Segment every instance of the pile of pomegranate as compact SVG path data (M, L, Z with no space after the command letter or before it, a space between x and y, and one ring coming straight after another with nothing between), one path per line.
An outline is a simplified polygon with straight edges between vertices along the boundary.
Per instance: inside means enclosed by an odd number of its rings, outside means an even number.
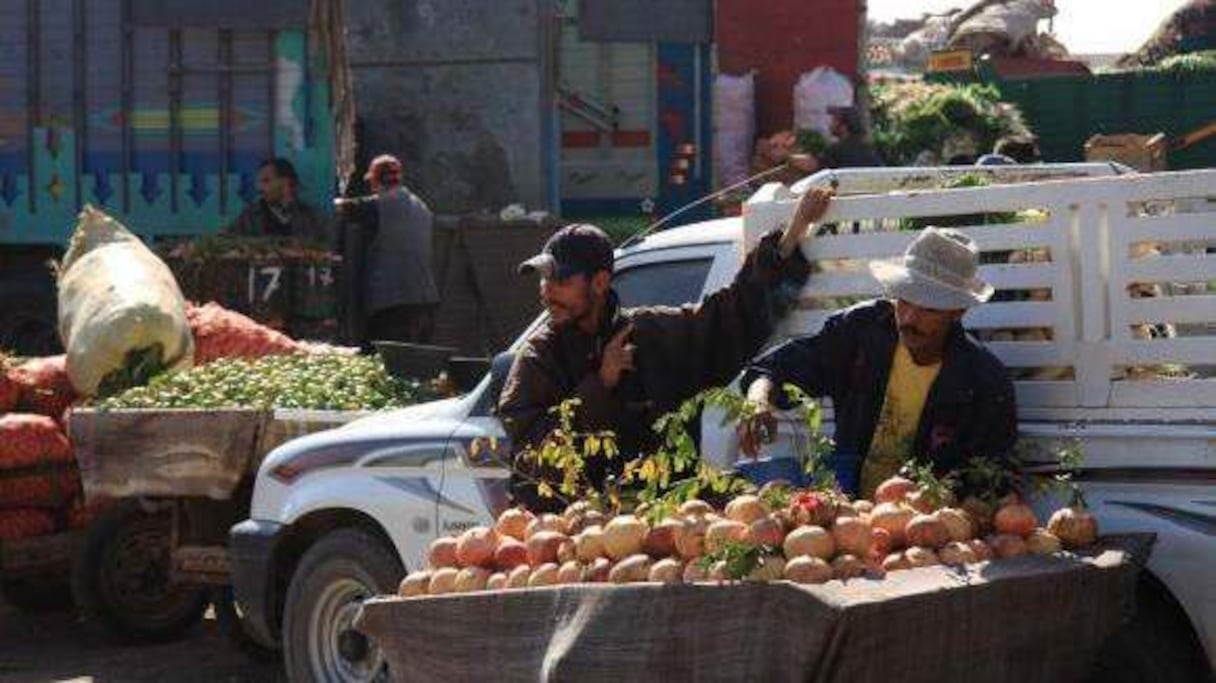
M1097 520L1080 506L1056 510L1044 529L1032 508L1013 494L993 505L972 497L958 504L927 493L910 480L895 476L878 487L874 500L848 500L836 493L819 491L786 491L777 497L762 489L758 495L740 495L720 510L699 499L682 503L673 515L653 524L632 513L609 517L583 502L572 504L562 515L534 514L519 508L505 510L492 528L476 526L455 537L437 538L428 549L428 568L411 573L400 584L399 595L406 597L582 583L685 583L786 580L806 585L861 577L880 578L889 572L939 565L959 566L1030 554L1045 555L1087 548L1097 541ZM735 575L727 557L752 550L757 551L744 576Z

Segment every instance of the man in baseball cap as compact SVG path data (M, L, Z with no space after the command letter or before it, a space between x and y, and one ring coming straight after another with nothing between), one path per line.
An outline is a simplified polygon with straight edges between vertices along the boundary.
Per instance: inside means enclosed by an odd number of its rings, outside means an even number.
M512 490L516 501L535 511L561 509L556 499L541 495L535 482L546 481L556 490L561 473L542 471L517 456L525 448L539 446L558 424L552 409L568 399L579 399L576 415L578 431L613 431L622 458L588 458L587 477L597 487L634 455L653 451L658 444L650 425L704 388L723 385L735 377L772 334L776 322L794 302L810 270L797 245L827 210L830 193L816 189L804 197L788 227L762 238L730 285L684 307L622 308L612 288L613 248L605 233L591 225L573 225L562 229L547 242L541 253L521 264L520 271L540 276L540 298L550 317L519 349L499 400L498 411L508 433L515 456Z
M1001 462L1011 454L1016 438L1016 415L1013 385L1003 364L962 329L961 321L966 310L990 300L994 289L978 277L978 248L964 233L929 226L917 235L899 262L873 261L869 269L884 291L884 298L862 303L831 316L817 334L789 340L758 359L746 371L743 382L757 408L757 418L740 425L740 446L746 454L754 456L775 431L774 408L787 405L777 388L792 384L817 397L829 397L833 400L837 462L851 463L847 478L860 484L853 493L872 499L876 486L915 459L922 459L942 474L962 470L974 456Z

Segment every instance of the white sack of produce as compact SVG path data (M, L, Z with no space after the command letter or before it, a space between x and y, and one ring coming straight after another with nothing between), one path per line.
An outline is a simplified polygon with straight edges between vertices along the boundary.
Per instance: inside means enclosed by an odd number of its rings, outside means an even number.
M95 396L104 388L120 389L144 381L160 370L190 368L193 357L193 342L186 318L184 297L168 267L130 231L104 212L87 205L81 212L59 275L58 310L59 332L67 352L66 369L75 391L84 396Z
M832 68L820 66L810 72L802 74L794 87L794 120L796 129L812 129L825 136L830 134L830 116L828 110L832 107L845 107L854 105L854 88L848 77Z

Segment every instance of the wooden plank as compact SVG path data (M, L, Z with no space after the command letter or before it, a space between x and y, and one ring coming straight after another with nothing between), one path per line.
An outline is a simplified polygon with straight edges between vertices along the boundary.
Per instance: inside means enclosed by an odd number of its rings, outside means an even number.
M1206 282L1216 276L1216 257L1199 254L1179 254L1150 257L1123 261L1121 275L1117 280L1112 277L1111 287L1119 288L1132 283L1185 282Z
M1059 342L987 342L983 345L994 353L1006 365L1010 367L1066 367L1072 365L1073 360L1070 346Z
M1112 309L1122 309L1123 317L1127 324L1156 323L1204 323L1216 321L1216 295L1195 295L1129 299L1114 302Z
M1032 407L1047 408L1063 407L1072 408L1078 406L1078 394L1076 383L1072 381L1017 381L1015 385L1016 399L1019 410Z
M1174 214L1165 216L1137 217L1124 218L1112 225L1112 235L1117 246L1126 246L1133 243L1146 241L1169 242L1194 241L1209 241L1216 240L1216 211L1202 213Z
M1016 289L1063 288L1064 280L1063 268L1058 263L1026 263L1022 264L993 264L980 266L978 276L998 290L1005 289L1012 290Z
M248 471L269 416L266 411L252 409L214 410L84 410L73 411L69 421L69 431L75 447L87 498L142 496L193 496L227 499Z
M985 304L969 310L964 318L964 325L970 328L1008 328L1012 327L1025 328L1053 327L1058 317L1060 306L1055 302L1041 302L1025 301L1023 302L996 302Z
M1216 380L1208 379L1187 379L1185 380L1147 380L1141 381L1125 380L1113 382L1110 407L1121 407L1188 408L1198 406L1216 406Z
M1112 343L1113 362L1118 365L1148 365L1162 363L1201 364L1211 364L1216 357L1216 337L1187 337L1185 338L1164 338L1148 340L1125 340Z

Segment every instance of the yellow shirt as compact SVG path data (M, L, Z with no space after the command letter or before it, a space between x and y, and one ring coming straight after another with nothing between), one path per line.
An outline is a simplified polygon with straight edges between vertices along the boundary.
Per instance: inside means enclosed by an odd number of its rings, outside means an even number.
M913 455L912 450L916 437L921 415L931 387L941 368L941 362L925 366L917 365L906 347L901 343L897 343L885 393L884 404L877 423L869 452L863 463L861 475L861 495L871 500L878 484L897 473Z

